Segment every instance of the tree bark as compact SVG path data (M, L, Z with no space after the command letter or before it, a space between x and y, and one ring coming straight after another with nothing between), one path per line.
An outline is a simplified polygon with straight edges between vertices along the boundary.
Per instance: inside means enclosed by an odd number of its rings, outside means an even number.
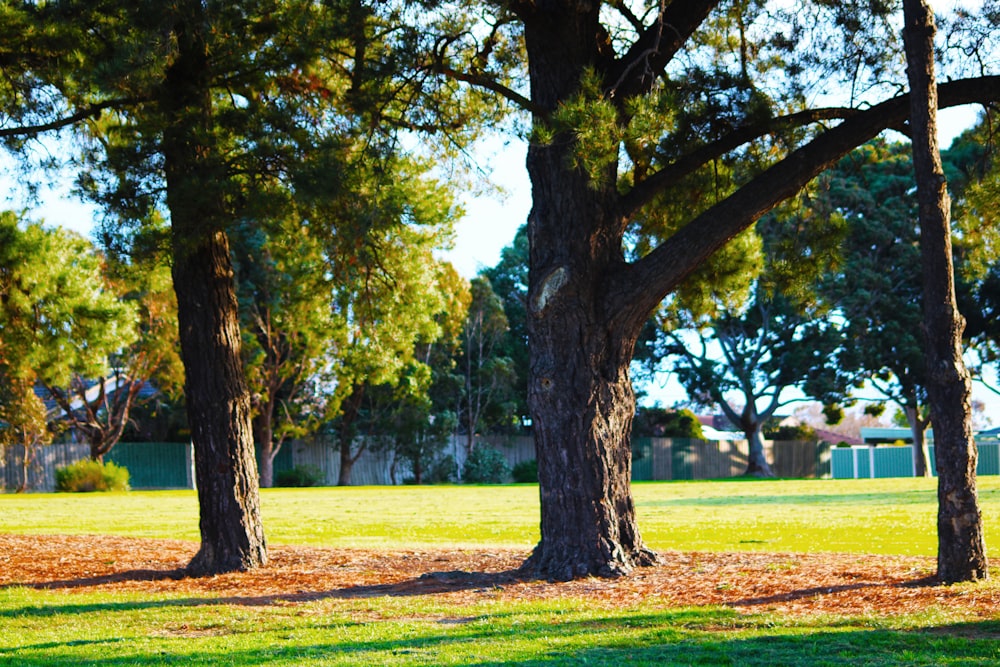
M644 547L638 530L630 487L631 467L630 431L636 401L627 372L641 325L647 315L619 317L603 278L624 268L622 238L613 219L616 165L609 165L606 184L594 183L582 170L569 167L573 138L564 132L548 143L530 145L527 161L534 201L529 220L530 257L528 325L530 358L529 405L532 412L539 474L541 509L541 539L524 568L546 578L562 580L591 575L612 576L628 573L636 566L655 563L655 555ZM551 110L577 90L585 67L594 63L599 2L587 7L545 11L525 25L533 101L542 109Z
M218 190L226 184L226 172L212 143L211 97L207 79L209 67L203 31L207 28L200 1L184 2L174 29L178 52L166 75L159 102L165 121L162 149L167 187L167 204L171 214L172 274L178 305L179 336L185 373L187 407L195 453L196 477L200 514L201 547L187 568L191 574L203 575L252 569L268 562L260 513L258 485L251 428L250 397L242 369L241 344L233 270L225 225L228 221L224 194Z
M971 382L962 358L961 337L965 323L957 309L952 261L949 199L936 136L937 91L934 76L933 44L935 31L933 12L925 0L904 0L904 39L910 88L910 121L918 195L924 287L923 304L928 376L928 393L935 436L935 454L938 476L938 577L945 582L972 581L988 577L982 520L976 489L976 466L978 454L971 427Z

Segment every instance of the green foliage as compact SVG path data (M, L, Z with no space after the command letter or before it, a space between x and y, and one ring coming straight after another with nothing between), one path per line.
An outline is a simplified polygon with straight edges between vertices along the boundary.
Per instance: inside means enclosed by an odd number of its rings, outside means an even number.
M633 436L645 437L687 438L705 440L698 417L688 409L675 410L656 407L639 407L633 423Z
M458 466L453 456L446 454L438 457L432 460L423 476L423 482L427 484L446 484L454 482L458 479Z
M57 468L55 473L57 490L64 492L125 491L129 490L129 474L126 468L118 466L112 462L102 462L87 458L66 466Z
M298 465L289 470L285 470L278 472L275 476L274 485L280 487L312 487L320 485L324 480L324 475L321 469L314 465L308 464L303 465Z
M516 483L538 483L538 464L536 459L530 459L519 463L514 466L511 471L512 480Z
M763 433L764 437L771 440L784 441L812 441L816 439L816 433L814 428L806 424L786 425L779 425L773 418L765 423L763 429Z
M462 470L462 479L465 483L474 484L499 484L505 482L511 474L511 470L502 452L487 443L480 442L476 444L466 460Z

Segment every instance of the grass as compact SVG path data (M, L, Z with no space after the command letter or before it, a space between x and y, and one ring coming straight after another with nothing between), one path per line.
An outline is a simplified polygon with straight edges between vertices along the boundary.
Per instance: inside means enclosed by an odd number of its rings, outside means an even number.
M331 598L296 604L236 604L233 600L133 593L58 592L12 587L0 590L0 665L583 665L992 665L1000 663L1000 619L972 622L957 612L935 611L920 616L850 617L785 617L775 613L746 615L722 608L673 609L654 592L633 606L609 608L588 600L500 602L485 592L475 605L458 605L432 595L346 599ZM636 484L635 494L642 533L654 548L688 550L844 551L866 553L933 555L935 494L933 480L895 480L689 482ZM392 549L427 547L531 547L537 539L538 490L536 486L264 490L262 500L267 533L272 543ZM94 533L197 539L197 506L194 492L134 492L127 494L68 494L0 495L0 533ZM1000 529L1000 478L979 479L988 539Z
M835 552L932 556L936 551L936 493L934 480L905 478L876 480L814 480L639 483L633 486L640 526L645 541L657 549L724 551ZM265 489L262 493L262 509L269 542L276 544L396 549L431 547L505 547L530 549L538 540L538 491L535 485L494 486L392 487ZM52 494L0 495L0 533L106 534L198 540L197 501L194 491L162 491L121 494ZM978 480L987 536L1000 533L1000 476Z
M0 665L385 665L875 665L993 665L1000 659L1000 622L968 623L948 617L875 619L813 618L792 620L770 615L742 616L731 610L715 608L665 609L655 598L629 608L605 609L573 599L541 603L529 602L456 606L426 598L343 600L328 599L302 605L255 607L198 599L128 595L75 594L70 596L14 588L0 591Z

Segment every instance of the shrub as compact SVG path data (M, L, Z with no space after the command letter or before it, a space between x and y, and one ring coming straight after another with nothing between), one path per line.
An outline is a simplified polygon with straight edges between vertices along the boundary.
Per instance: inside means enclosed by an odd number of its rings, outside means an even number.
M324 479L324 475L321 469L314 465L298 465L291 469L278 472L275 476L274 485L280 487L311 487L319 485Z
M510 468L503 454L495 448L487 444L477 444L470 454L463 467L462 478L464 482L476 484L496 484L505 482L510 474Z
M67 492L118 491L129 491L129 474L127 469L111 462L103 463L90 459L83 459L67 466L57 468L55 473L57 490Z
M433 461L425 470L422 481L426 484L445 484L454 482L457 476L458 468L456 461L451 455L444 455Z
M538 465L536 459L530 459L519 463L514 466L512 470L512 477L514 482L519 483L534 483L538 482Z

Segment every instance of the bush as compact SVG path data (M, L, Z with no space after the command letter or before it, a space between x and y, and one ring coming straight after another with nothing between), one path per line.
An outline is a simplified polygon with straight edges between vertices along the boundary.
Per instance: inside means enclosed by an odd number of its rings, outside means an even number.
M510 468L503 454L495 448L487 444L477 444L470 454L463 467L462 478L464 482L475 484L497 484L505 482L510 474Z
M425 470L422 481L426 484L445 484L454 482L457 476L458 468L456 461L451 455L444 455L433 461Z
M319 485L324 479L324 475L321 469L314 465L306 465L296 466L290 470L279 471L275 476L274 485L280 487L311 487Z
M519 483L534 483L538 482L538 465L535 459L523 461L515 465L512 470L512 477L514 482Z
M104 463L90 459L83 459L67 466L57 468L55 473L57 490L67 492L118 491L129 491L129 474L126 468L118 466L112 462Z

